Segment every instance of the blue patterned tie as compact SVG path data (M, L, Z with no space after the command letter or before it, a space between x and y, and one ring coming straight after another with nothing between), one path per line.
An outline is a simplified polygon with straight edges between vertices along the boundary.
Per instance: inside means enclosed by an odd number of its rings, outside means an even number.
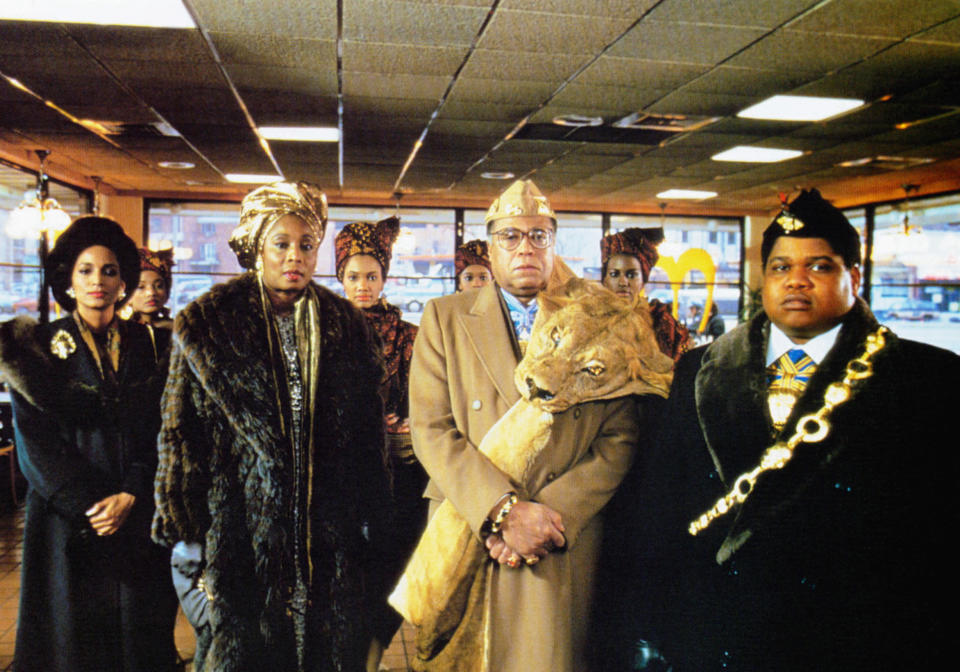
M768 404L773 425L774 433L780 433L797 400L802 394L810 378L816 370L816 363L801 349L792 349L783 355L767 368L768 398Z

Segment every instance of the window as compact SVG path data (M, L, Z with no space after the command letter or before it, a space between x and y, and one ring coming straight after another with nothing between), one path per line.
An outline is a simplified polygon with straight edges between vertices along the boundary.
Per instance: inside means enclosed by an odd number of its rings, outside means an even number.
M877 318L902 337L929 343L960 353L960 195L953 195L875 206L874 214L873 248L871 258L870 305ZM866 219L866 210L860 209L847 213L853 224L862 230Z
M741 301L741 256L742 220L735 218L672 217L611 215L611 232L618 232L630 227L653 228L663 227L665 240L659 247L660 259L652 271L646 287L647 296L672 306L674 315L695 334L709 318L708 303L715 303L728 331L737 324Z
M19 314L36 316L40 283L39 237L26 239L9 236L7 225L10 213L17 208L27 192L33 192L36 188L36 174L5 163L0 163L0 319ZM88 200L85 192L55 182L48 181L49 196L57 201L73 218L86 212ZM51 318L60 317L60 309L50 297ZM47 238L52 240L57 232L50 232Z

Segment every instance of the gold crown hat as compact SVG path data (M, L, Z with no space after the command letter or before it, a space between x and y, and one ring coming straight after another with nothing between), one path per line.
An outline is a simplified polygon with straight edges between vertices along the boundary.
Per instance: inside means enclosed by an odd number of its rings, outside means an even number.
M485 224L489 230L492 223L499 219L522 216L546 216L552 220L555 228L557 224L557 218L547 199L535 184L530 180L516 180L497 198L493 202L489 208L484 219Z
M322 240L327 222L327 202L325 194L318 186L305 182L275 182L258 188L248 194L241 203L240 222L229 238L229 245L236 255L239 263L244 269L254 269L261 249L263 237L272 224L285 215L297 215L314 231L318 241Z

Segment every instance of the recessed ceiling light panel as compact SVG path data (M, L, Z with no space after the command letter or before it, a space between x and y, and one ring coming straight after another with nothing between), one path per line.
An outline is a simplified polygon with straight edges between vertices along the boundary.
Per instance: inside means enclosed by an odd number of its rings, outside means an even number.
M505 180L514 178L515 174L509 171L487 171L482 173L481 174L481 178L485 179L494 180Z
M45 0L41 2L16 2L4 3L0 9L0 20L16 20L126 26L175 28L196 28L193 20L181 0L152 0L148 2L133 2L125 0Z
M802 151L796 150L756 147L740 145L714 155L710 159L717 161L759 163L773 163L795 158L802 155Z
M739 112L738 117L755 119L789 121L820 121L834 117L860 107L864 104L864 100L844 98L830 98L806 96L776 95Z
M655 197L663 199L676 199L699 200L703 200L716 197L718 192L681 189L670 189L659 193Z
M187 170L195 168L195 164L187 161L162 161L157 164L161 168L177 170Z
M308 142L338 142L340 138L339 130L335 127L311 126L262 126L258 128L262 137L268 140Z

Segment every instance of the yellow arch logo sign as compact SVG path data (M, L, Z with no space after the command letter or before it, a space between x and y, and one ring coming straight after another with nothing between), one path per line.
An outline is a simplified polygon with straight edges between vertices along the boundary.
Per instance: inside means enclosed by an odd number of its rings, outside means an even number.
M699 248L692 248L685 251L676 259L662 255L656 265L664 270L670 282L673 295L673 301L672 312L674 317L679 319L679 290L687 274L695 269L704 273L707 291L707 297L698 331L702 331L708 321L714 294L716 273L716 266L711 256L706 250Z

